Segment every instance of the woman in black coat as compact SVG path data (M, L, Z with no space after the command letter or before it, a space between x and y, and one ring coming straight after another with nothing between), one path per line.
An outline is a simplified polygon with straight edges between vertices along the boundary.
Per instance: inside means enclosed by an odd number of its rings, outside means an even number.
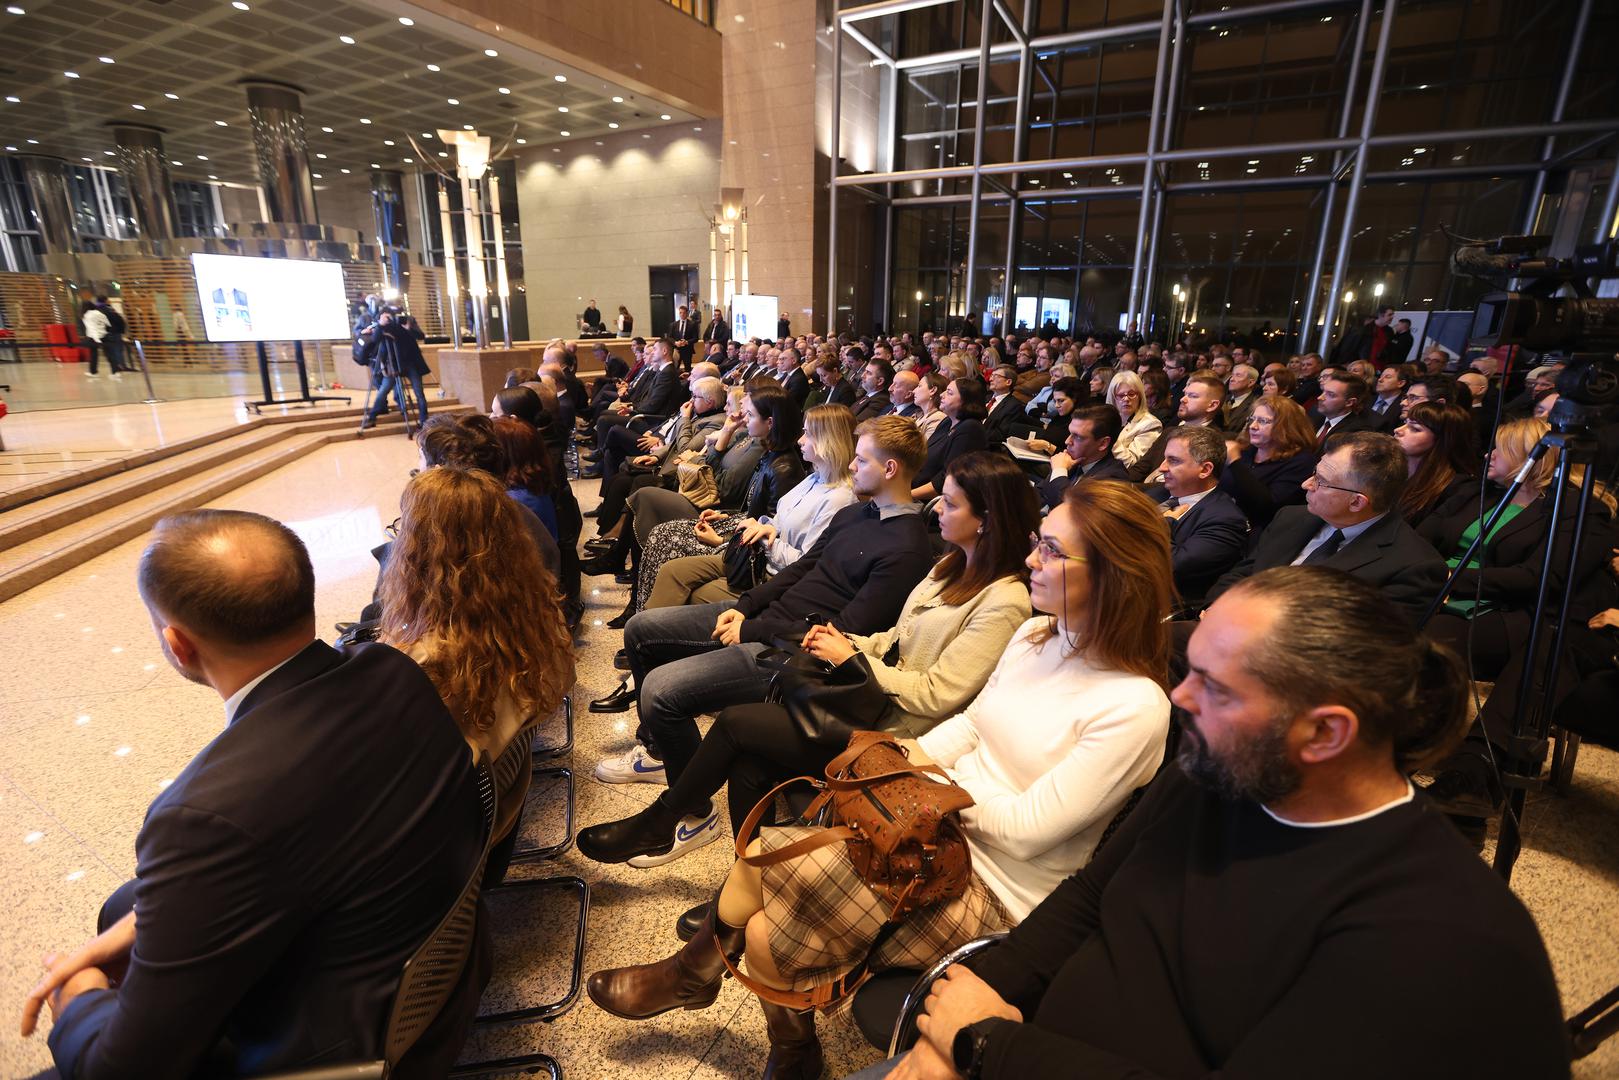
M1233 443L1245 444L1238 455L1229 456L1218 486L1232 496L1251 524L1250 548L1281 507L1305 503L1303 481L1311 475L1317 463L1314 432L1302 408L1288 398L1264 397L1254 406L1246 429L1231 436Z
M988 443L983 421L987 414L985 384L975 378L961 378L951 381L941 397L940 406L946 417L928 440L927 455L922 469L913 481L912 498L918 501L925 501L939 494L945 470L951 461L964 454L983 449Z

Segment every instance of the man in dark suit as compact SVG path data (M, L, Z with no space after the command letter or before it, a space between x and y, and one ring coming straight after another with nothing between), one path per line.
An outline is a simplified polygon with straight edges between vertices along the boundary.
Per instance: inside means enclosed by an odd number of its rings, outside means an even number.
M688 316L688 308L682 304L677 310L677 318L669 327L666 336L673 344L681 367L688 367L691 363L694 351L694 343L699 337L697 322Z
M921 410L914 402L914 393L921 380L914 370L896 371L889 387L889 414L916 420L921 419Z
M889 389L894 377L894 370L886 361L874 358L863 367L861 387L863 391L852 407L856 424L883 414L890 410L891 401Z
M1321 391L1320 376L1325 363L1322 357L1316 353L1306 353L1298 356L1296 369L1297 385L1290 395L1294 401L1308 410L1313 408Z
M1026 436L1033 428L1033 424L1023 412L1022 403L1015 395L1017 373L1015 368L1009 365L1003 365L991 371L988 382L990 397L987 416L984 425L989 442L993 444L1003 444L1009 436Z
M1403 400L1411 383L1417 376L1417 368L1408 364L1395 364L1383 369L1379 374L1375 388L1375 393L1367 409L1368 416L1376 425L1375 429L1391 433L1403 422L1405 408Z
M1173 577L1178 592L1185 603L1199 606L1208 588L1239 561L1247 542L1249 527L1245 516L1232 498L1217 488L1226 457L1225 438L1211 427L1185 426L1172 429L1162 459L1163 486L1149 493L1160 502L1165 518L1170 521Z
M1416 622L1448 576L1446 564L1433 547L1406 524L1396 508L1407 479L1406 459L1392 435L1362 431L1338 437L1305 484L1307 506L1284 507L1276 515L1248 556L1218 581L1205 598L1210 603L1239 580L1274 566L1306 564L1338 568L1377 586Z
M724 319L720 310L716 308L713 313L711 321L703 331L702 340L706 346L712 344L719 344L722 355L731 336L729 325Z
M648 349L649 362L645 371L623 391L621 399L602 412L596 421L595 454L590 460L598 460L605 451L608 433L616 426L635 423L643 432L671 415L681 405L683 385L673 359L673 345L666 339L658 339Z
M1368 417L1364 409L1370 395L1370 389L1362 378L1347 371L1336 371L1323 377L1317 406L1320 418L1316 438L1318 452L1324 451L1331 443L1350 433L1377 430L1378 423L1375 417Z
M168 659L186 679L211 686L225 701L226 727L152 804L136 843L137 878L114 894L102 911L102 935L53 967L28 1001L25 1032L47 998L55 1018L49 1044L62 1077L247 1075L376 1059L404 964L450 909L480 861L484 840L483 816L469 747L425 674L403 654L377 643L335 650L315 638L314 578L307 551L294 533L266 517L235 511L197 510L165 518L141 559L137 580ZM401 1074L443 1077L462 1045L488 971L486 947L476 949L447 1008L410 1051Z
M1038 486L1043 504L1048 509L1060 503L1067 488L1080 480L1097 479L1128 480L1128 474L1122 463L1112 452L1114 443L1123 428L1117 409L1104 405L1077 407L1070 416L1069 435L1063 450L1052 456L1048 478Z

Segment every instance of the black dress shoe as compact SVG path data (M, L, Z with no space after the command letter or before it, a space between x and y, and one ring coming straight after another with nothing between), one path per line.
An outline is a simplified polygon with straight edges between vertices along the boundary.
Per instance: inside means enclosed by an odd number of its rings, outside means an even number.
M705 901L682 914L677 920L676 930L678 938L683 941L690 941L698 932L707 918L714 905L714 901Z
M587 575L598 576L622 573L621 564L611 559L608 552L583 561L580 565L581 572Z
M595 479L600 479L602 475L601 468L596 468L584 467L579 471L578 478L582 480Z
M580 830L576 839L577 848L587 857L601 863L621 863L640 855L664 854L673 847L677 817L664 809L661 800L655 800L648 808L630 817Z
M637 578L637 572L631 569L628 569L615 572L615 582L622 585L632 585L636 584Z
M635 701L636 691L627 680L610 694L590 702L589 711L593 713L615 713L628 711Z
M1504 801L1504 794L1491 763L1480 754L1464 751L1446 760L1433 770L1434 779L1424 790L1425 795L1443 812L1453 818L1473 820L1492 817L1499 812Z
M607 628L619 630L625 629L632 614L627 612L621 612L620 615L616 616L605 624Z
M616 670L630 671L630 664L626 648L621 648L616 651L614 658L614 666Z
M614 538L604 537L596 537L585 542L583 546L585 551L593 555L604 554L611 551L616 542Z

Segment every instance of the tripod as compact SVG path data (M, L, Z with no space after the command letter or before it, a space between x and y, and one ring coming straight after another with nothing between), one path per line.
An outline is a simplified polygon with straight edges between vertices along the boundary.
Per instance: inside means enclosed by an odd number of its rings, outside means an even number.
M392 340L385 335L377 344L377 404L385 407L387 394L391 386L403 421L406 437L414 439L416 427L413 417L414 411L425 410L425 402L419 404L415 399L413 386L399 368L396 348ZM361 431L366 429L370 413L372 391L368 388L366 410L361 425Z

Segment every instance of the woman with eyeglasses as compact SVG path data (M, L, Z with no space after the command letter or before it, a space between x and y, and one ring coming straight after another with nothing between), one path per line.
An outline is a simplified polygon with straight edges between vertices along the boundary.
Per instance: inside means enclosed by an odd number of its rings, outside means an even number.
M972 874L964 895L911 913L871 955L872 968L925 967L964 942L1019 922L1064 879L1084 865L1130 793L1153 777L1164 755L1169 716L1168 678L1171 571L1168 531L1158 508L1133 485L1111 480L1075 484L1040 526L1026 560L1034 609L1047 612L1018 626L985 685L966 708L907 745L912 762L937 764L976 801L960 815L972 856ZM735 863L716 902L684 949L657 964L595 972L587 983L588 994L604 1010L628 1019L645 1019L676 1008L701 1009L716 1000L725 974L722 956L742 957L752 978L776 987L804 990L835 981L871 952L890 907L859 878L842 845L831 845L768 867ZM764 1004L771 1049L766 1076L818 1076L822 1062L812 1014ZM774 851L814 834L815 825L762 829L747 847L750 853Z
M1263 396L1255 405L1244 433L1229 440L1227 462L1218 486L1232 497L1248 518L1255 538L1282 507L1306 502L1302 483L1314 470L1318 460L1314 431L1303 408L1286 396Z
M1417 527L1432 514L1446 519L1460 510L1476 507L1479 493L1478 460L1474 422L1468 409L1449 404L1420 402L1410 406L1403 421L1393 432L1407 460L1409 479L1400 499L1399 510L1410 526Z
M1112 452L1127 468L1135 465L1150 451L1163 429L1163 423L1149 410L1144 383L1133 370L1122 370L1113 376L1105 391L1105 401L1119 412L1122 425L1120 435L1114 440Z

